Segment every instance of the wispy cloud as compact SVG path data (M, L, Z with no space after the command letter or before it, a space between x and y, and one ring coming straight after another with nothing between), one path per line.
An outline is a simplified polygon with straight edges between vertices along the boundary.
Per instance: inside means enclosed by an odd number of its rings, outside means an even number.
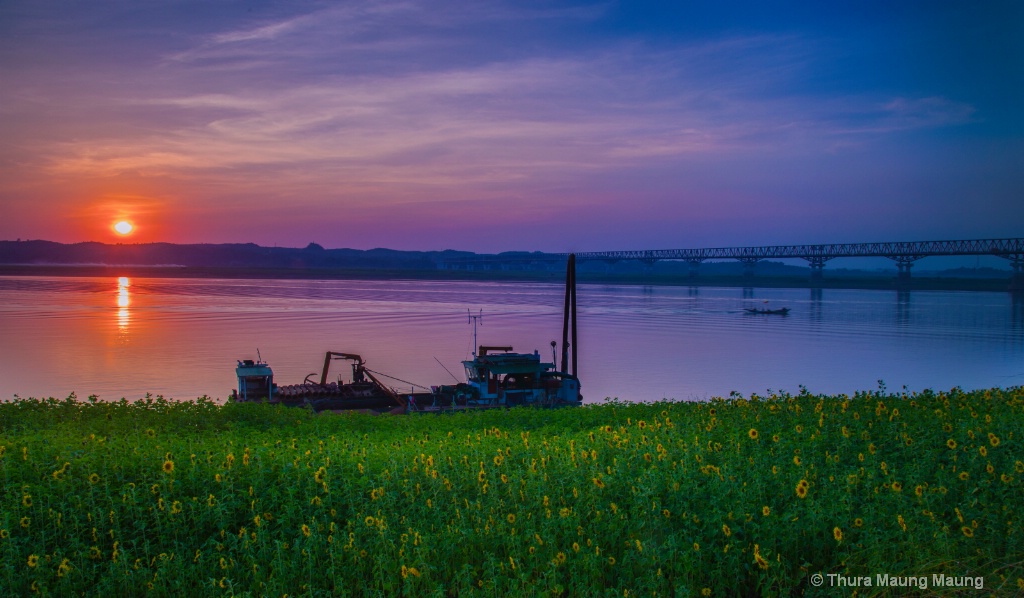
M846 60L836 40L809 30L714 31L698 35L647 37L630 30L609 32L607 4L524 7L507 1L427 4L414 1L359 0L340 4L272 4L267 11L233 16L218 11L196 31L181 25L197 23L195 16L174 13L181 21L165 29L146 21L158 34L153 41L124 37L136 55L116 44L74 61L54 61L46 69L0 64L6 85L0 91L1 168L14 179L60 180L70 188L77 181L124 190L123 181L161 181L201 198L285 198L312 203L338 198L379 206L443 201L446 207L471 201L506 205L510 198L557 198L560 203L614 195L601 186L618 180L618 194L636 198L644 185L665 204L647 206L660 211L701 177L703 198L728 196L742 174L751 195L785 194L761 184L768 179L807 177L803 161L816 155L866 155L916 131L940 131L984 120L970 98L950 97L937 90L833 83L828 67ZM60 38L65 48L88 47L96 32L81 38ZM728 202L689 201L705 211ZM774 172L751 178L767 164L782 165Z
M187 110L187 127L155 129L151 135L62 143L53 169L62 172L115 174L127 170L161 173L274 165L332 164L348 183L357 180L450 185L532 179L561 174L573 178L593 170L628 167L630 163L687 155L743 151L779 151L795 144L835 145L837 138L962 122L970 107L939 99L814 98L758 91L780 88L807 57L798 40L760 38L733 38L652 53L630 44L600 52L556 58L525 58L458 68L437 67L428 71L327 76L282 89L266 78L238 79L238 91L137 99L139 105ZM777 73L757 68L762 61L773 64ZM755 49L757 59L744 60Z

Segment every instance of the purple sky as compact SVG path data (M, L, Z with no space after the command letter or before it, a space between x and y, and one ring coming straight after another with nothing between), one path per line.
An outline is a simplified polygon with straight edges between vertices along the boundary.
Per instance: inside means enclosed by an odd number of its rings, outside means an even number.
M54 2L6 0L0 9L0 239L37 238L61 241L255 242L263 245L417 249L570 251L1024 236L1024 4L1013 2L736 3L715 8L656 2L373 2ZM136 224L135 234L118 240L110 226L121 218Z

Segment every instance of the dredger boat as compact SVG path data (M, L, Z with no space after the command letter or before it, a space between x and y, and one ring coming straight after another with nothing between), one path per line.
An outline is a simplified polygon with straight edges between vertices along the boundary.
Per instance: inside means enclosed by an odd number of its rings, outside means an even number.
M557 370L555 362L544 362L539 353L514 353L511 346L480 346L471 359L463 362L466 374L466 383L432 386L428 392L401 393L381 382L377 376L391 377L368 369L362 357L358 354L327 351L318 382L311 373L303 383L281 386L275 383L272 367L261 359L239 361L236 370L238 387L229 398L239 402L263 401L292 406L308 406L315 411L365 410L380 413L436 412L521 406L552 407L577 406L582 403L577 368L576 296L575 255L570 254L567 267L563 327L561 368ZM331 362L337 360L351 361L351 380L328 381Z

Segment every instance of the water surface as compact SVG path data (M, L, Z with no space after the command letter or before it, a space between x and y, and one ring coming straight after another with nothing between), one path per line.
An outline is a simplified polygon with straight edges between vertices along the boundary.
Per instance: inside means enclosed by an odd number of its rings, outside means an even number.
M356 281L0 277L1 398L98 394L102 400L143 397L147 392L185 400L203 395L224 399L235 385L233 370L236 359L261 357L273 365L278 383L295 383L321 369L325 350L360 353L371 369L391 375L398 389L449 383L462 374L461 361L471 355L473 330L466 313L483 314L478 343L551 354L550 342L561 337L563 289L559 284L512 282ZM1009 294L972 292L774 289L655 287L582 284L579 288L579 373L587 402L615 396L625 400L695 399L778 390L844 393L877 388L880 379L891 389L967 389L1024 384L1024 307ZM790 307L789 316L748 315L745 307Z

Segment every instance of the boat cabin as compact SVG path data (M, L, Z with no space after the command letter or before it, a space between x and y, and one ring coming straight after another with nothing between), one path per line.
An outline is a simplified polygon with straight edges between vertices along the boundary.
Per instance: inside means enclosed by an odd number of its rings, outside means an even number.
M529 353L511 353L511 347L496 348L506 352L500 353L488 353L489 347L480 347L480 352L473 360L462 362L465 368L468 385L475 389L474 394L481 403L511 406L518 405L536 405L579 404L579 380L574 376L554 370L556 364L542 361L539 352Z
M258 362L251 360L238 361L236 372L238 384L235 400L246 401L272 400L274 392L273 373L269 365L263 362Z

